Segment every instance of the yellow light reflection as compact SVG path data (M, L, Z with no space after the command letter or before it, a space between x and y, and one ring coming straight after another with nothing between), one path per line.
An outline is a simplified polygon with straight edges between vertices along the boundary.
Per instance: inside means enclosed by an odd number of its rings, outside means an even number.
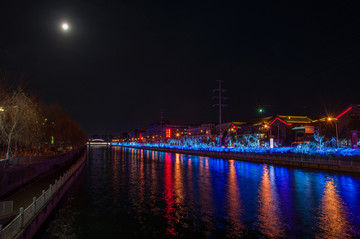
M182 166L179 154L175 154L174 177L174 188L176 199L176 203L178 204L182 204L184 199L184 191L183 186L182 171L181 173Z
M234 238L238 238L242 236L243 236L244 225L242 224L241 217L242 212L241 201L240 193L239 188L234 160L229 160L229 173L227 193L226 197L228 206L228 215L231 223L231 227L227 228L227 237Z
M327 181L325 187L323 196L321 202L319 219L320 221L319 225L321 233L316 238L351 238L352 230L351 226L346 216L347 215L346 210L344 207L343 202L336 189L333 179Z
M272 188L268 167L267 165L264 165L264 168L261 182L259 188L259 209L258 213L259 227L261 232L268 237L275 238L284 237L285 235L284 225L281 220L280 215L280 211L278 207L278 202L276 192L274 188Z
M199 195L201 203L201 210L203 221L205 224L206 222L206 227L210 228L214 226L211 223L211 216L210 212L214 211L213 200L213 192L212 194L213 187L211 182L211 178L209 166L209 158L205 157L199 157L200 162L199 163L199 185L201 185L198 190L199 190Z

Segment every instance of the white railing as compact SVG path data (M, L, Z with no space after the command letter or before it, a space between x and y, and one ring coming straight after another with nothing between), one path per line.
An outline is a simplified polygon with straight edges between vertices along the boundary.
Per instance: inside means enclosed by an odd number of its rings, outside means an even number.
M0 217L3 216L10 214L14 213L13 212L13 201L4 201L0 202Z
M11 239L15 237L24 227L26 225L32 221L42 209L62 187L67 180L73 175L82 164L83 160L79 160L78 162L65 172L63 176L60 176L58 180L55 180L53 185L50 184L48 189L42 191L42 195L39 198L33 197L33 201L25 210L21 207L17 216L4 228L0 224L0 239Z

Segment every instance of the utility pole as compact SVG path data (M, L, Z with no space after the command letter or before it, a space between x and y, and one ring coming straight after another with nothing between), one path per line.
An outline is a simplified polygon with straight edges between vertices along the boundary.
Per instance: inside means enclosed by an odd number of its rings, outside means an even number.
M222 131L221 127L222 123L222 107L228 106L224 104L223 105L222 100L228 99L228 97L226 97L222 96L222 92L223 93L227 90L223 89L222 90L221 83L224 81L220 80L217 80L218 83L219 81L219 85L218 89L214 89L213 92L218 92L218 96L211 97L214 99L214 98L219 100L219 103L217 104L212 105L214 106L218 106L219 112L219 147L221 147Z
M160 122L161 126L160 139L160 143L162 143L163 128L163 109L161 109L160 114Z

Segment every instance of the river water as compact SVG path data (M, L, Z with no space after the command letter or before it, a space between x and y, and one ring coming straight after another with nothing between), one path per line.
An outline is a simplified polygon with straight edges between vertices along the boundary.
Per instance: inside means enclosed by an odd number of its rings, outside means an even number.
M171 238L175 237L196 238L348 238L360 238L360 177L355 175L276 166L265 164L160 152L154 151L114 147L110 149L105 147L89 147L88 157L85 169L79 179L44 226L35 237L40 238Z

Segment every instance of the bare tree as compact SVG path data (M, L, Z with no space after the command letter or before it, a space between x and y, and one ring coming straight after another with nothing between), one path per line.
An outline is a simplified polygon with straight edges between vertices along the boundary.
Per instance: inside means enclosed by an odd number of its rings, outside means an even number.
M4 142L7 146L6 155L7 160L10 156L11 149L14 142L24 144L26 145L30 140L35 142L39 135L40 131L39 125L41 117L38 111L36 106L30 98L20 89L18 90L14 90L12 94L3 96L0 103L1 107L0 116L0 128L1 136Z

